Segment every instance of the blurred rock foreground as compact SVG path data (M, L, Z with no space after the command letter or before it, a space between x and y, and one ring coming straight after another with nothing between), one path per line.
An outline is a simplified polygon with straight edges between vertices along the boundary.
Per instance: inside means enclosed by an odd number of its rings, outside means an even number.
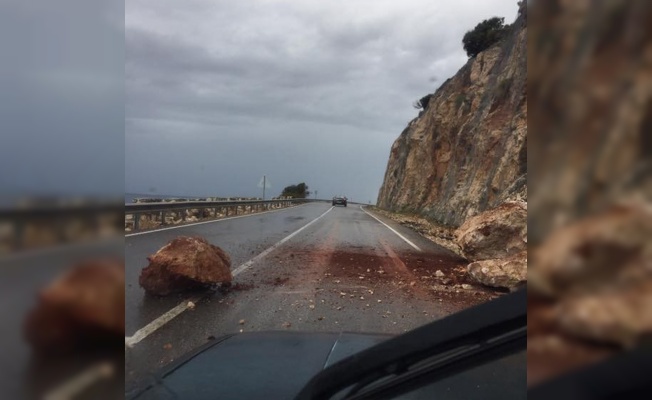
M90 260L79 264L53 282L39 293L37 305L27 316L24 325L24 335L34 350L40 353L63 353L88 345L120 343L125 334L125 302L124 298L125 284L124 262L120 260Z
M232 280L230 267L231 263L230 257L220 248L199 237L188 237L182 236L174 239L148 258L150 264L141 271L139 282L146 292L153 295L163 296L182 291L201 288L218 284L230 284Z
M530 254L528 277L528 384L532 385L606 357L620 350L642 345L652 334L652 165L652 5L648 0L585 1L530 1L528 47L528 124L529 128L528 171L530 181L528 209L528 235Z
M526 63L527 15L525 5L521 3L518 13L505 38L472 58L451 78L444 82L431 97L418 117L411 121L393 145L377 204L381 209L421 217L433 226L426 235L470 261L467 268L470 278L484 285L511 289L523 284L527 277L527 67Z

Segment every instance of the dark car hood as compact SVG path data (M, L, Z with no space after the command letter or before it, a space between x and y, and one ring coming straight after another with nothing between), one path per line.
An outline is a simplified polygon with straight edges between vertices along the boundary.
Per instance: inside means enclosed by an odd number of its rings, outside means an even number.
M326 367L353 354L375 345L391 337L387 335L351 333L323 333L285 332L260 332L242 333L223 337L205 345L174 363L149 382L144 383L141 388L127 396L128 398L149 399L290 399L294 398L311 378Z

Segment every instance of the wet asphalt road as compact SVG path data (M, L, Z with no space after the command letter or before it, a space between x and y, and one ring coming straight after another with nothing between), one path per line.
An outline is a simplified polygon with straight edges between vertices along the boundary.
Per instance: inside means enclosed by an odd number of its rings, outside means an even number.
M126 332L129 336L184 300L190 295L155 298L146 295L138 285L138 275L147 262L146 258L176 236L197 235L222 248L231 256L233 270L317 218L322 217L237 276L230 291L207 293L194 309L187 310L132 347L125 349L125 379L128 392L138 381L149 379L152 372L207 341L220 336L241 331L293 330L317 332L367 332L399 334L474 304L488 300L494 295L479 288L460 290L440 285L434 271L441 270L447 277L453 277L463 264L453 254L404 227L379 217L422 250L417 251L393 232L352 203L347 207L333 207L326 203L312 203L273 212L125 237L126 278ZM457 278L453 278L453 283L463 283Z

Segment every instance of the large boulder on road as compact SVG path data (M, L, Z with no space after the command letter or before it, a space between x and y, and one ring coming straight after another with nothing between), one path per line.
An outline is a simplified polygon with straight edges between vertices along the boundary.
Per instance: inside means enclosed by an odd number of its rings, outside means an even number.
M230 258L223 250L200 237L188 237L182 236L174 239L155 253L148 257L149 265L142 270L139 280L140 285L144 288L147 293L162 296L176 292L210 286L221 283L230 283L232 279Z
M125 334L125 273L123 260L93 260L80 263L57 279L39 293L36 307L27 316L23 327L25 339L39 352L64 352L84 345L103 343L120 343Z
M512 289L523 285L527 280L527 252L524 251L510 257L499 259L480 260L472 263L467 266L467 272L472 279L480 283L488 286Z
M495 208L481 213L466 220L456 233L458 243L465 257L473 261L495 259L509 257L527 249L527 202L506 202Z

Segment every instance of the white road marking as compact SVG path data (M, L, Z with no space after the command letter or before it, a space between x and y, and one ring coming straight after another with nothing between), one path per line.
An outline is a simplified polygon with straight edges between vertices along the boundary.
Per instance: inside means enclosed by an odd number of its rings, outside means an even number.
M68 380L60 386L45 394L43 398L45 400L68 400L76 398L79 394L100 380L109 378L115 374L115 368L110 362L106 361L88 368L79 374Z
M131 337L125 337L125 345L128 347L132 347L170 321L183 312L188 309L188 301L195 303L202 299L195 297L183 301L178 305L165 313L134 333Z
M375 216L365 210L360 205L360 209L368 215L370 216L379 222L390 230L398 236L412 247L418 251L422 251L419 247L409 240L402 235L394 229L385 223Z
M318 217L291 234L284 238L255 257L247 262L241 265L232 271L232 274L234 277L243 272L256 262L261 259L274 250L320 219L324 216L334 208L333 206Z
M141 232L137 232L129 234L126 234L123 236L128 237L149 234L158 232L163 231L182 228L199 225L219 222L241 218L260 215L275 212L286 210L290 208L297 207L305 205L306 204L300 204L300 205L282 208L280 209L261 212L237 216L223 218L219 219L180 225L152 230L145 231Z
M188 309L188 302L190 301L196 304L201 298L196 297L194 298L186 299L178 305L165 313L134 333L131 337L125 337L125 346L132 347L163 326L183 312ZM255 263L311 225L320 219L333 209L333 206L322 214L302 227L262 252L255 257L241 265L232 271L232 276L235 277L250 267Z

